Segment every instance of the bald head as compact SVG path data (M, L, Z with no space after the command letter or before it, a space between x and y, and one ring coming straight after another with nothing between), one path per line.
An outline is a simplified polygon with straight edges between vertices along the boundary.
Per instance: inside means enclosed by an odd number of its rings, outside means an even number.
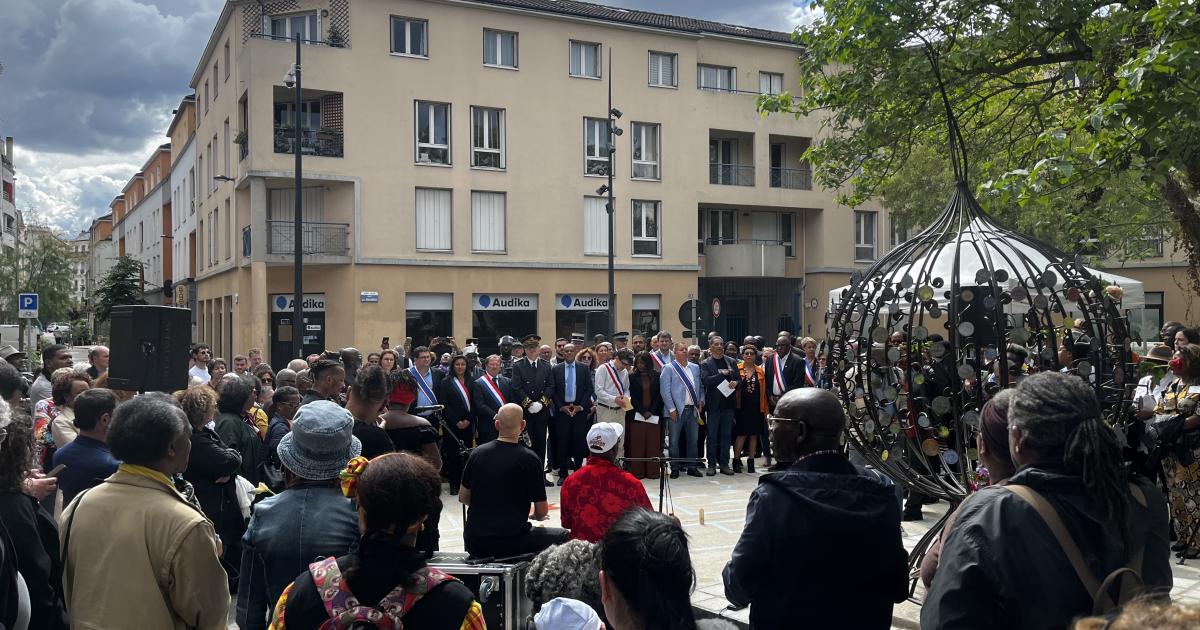
M495 421L497 429L499 433L499 437L508 441L516 441L524 427L523 409L518 405L513 403L507 403L498 410Z
M292 359L288 364L287 368L297 373L308 368L308 363L303 359Z
M840 438L846 424L846 418L838 398L830 391L817 388L800 388L785 393L777 404L771 429L772 444L784 452L793 450L796 457L815 451L840 447ZM781 457L785 462L790 458Z

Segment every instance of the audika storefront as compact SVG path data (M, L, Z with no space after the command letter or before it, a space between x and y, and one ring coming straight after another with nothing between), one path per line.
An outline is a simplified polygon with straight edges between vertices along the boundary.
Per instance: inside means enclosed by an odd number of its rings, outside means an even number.
M523 336L538 333L538 310L539 302L537 294L494 294L478 293L472 295L472 337L479 339L481 355L498 351L498 341L502 336L509 335L519 340Z

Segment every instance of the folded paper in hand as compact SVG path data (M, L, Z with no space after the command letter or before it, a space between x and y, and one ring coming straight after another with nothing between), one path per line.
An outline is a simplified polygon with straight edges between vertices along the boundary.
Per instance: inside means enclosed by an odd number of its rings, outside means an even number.
M732 386L729 381L722 381L717 387L718 391L724 396L727 397L731 395L735 390L735 386Z
M658 415L654 415L646 416L639 412L635 413L635 420L648 423L655 424L659 424L660 418Z

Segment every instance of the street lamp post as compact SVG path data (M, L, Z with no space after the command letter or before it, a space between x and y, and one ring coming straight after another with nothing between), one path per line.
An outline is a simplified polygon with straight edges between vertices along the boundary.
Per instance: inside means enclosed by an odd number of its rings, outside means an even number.
M608 49L608 148L607 183L605 187L607 192L608 238L607 274L608 286L608 335L610 340L616 329L616 308L614 250L615 242L615 211L613 186L614 184L615 140L623 131L616 127L616 120L621 117L621 112L612 106L612 78L613 72L611 48Z
M302 155L301 151L302 133L301 121L302 101L301 37L298 33L294 36L295 44L295 62L293 68L295 97L293 118L294 128L293 154L294 154L294 286L292 358L303 358L303 338L304 332L303 309L303 225L302 202Z

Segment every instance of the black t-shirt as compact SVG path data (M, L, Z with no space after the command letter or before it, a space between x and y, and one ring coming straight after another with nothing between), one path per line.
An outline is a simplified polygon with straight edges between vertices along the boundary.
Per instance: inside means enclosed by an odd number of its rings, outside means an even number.
M422 454L424 445L437 442L438 437L435 429L429 425L417 425L389 430L385 431L397 451L403 451L418 455Z
M520 536L528 532L531 526L528 520L532 503L546 501L543 468L537 455L522 444L494 440L476 448L468 460L460 483L471 492L464 538L470 539Z
M361 456L371 459L379 455L389 453L395 450L392 440L382 428L365 423L356 421L352 428L353 435L359 439L362 444Z

